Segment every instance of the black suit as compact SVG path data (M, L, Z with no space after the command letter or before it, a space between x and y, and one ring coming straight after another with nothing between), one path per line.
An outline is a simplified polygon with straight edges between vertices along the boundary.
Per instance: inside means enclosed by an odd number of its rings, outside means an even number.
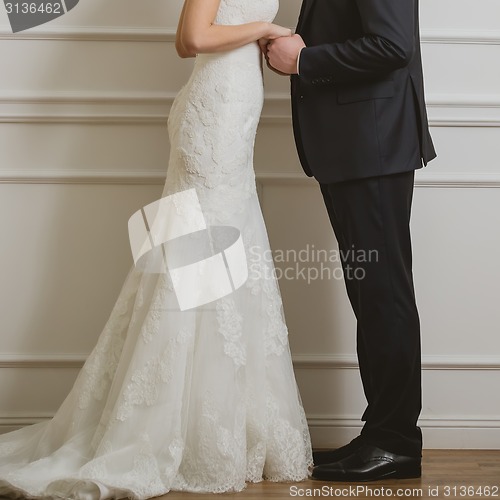
M300 76L292 75L292 101L294 132L300 159L306 173L324 183L413 170L421 166L420 157L425 164L436 156L429 132L425 105L420 46L417 0L305 0L296 30L308 47L303 49L300 60Z
M305 172L319 181L330 219L340 247L344 251L343 266L347 292L357 319L357 350L363 386L368 404L362 419L366 421L361 433L365 440L385 450L402 455L421 456L422 438L417 423L421 408L420 327L413 286L411 241L409 226L415 171L436 156L428 128L424 97L419 37L418 0L304 0L297 28L307 46L302 50L298 75L292 75L292 101L294 132L299 156ZM366 263L358 260L359 252L377 257Z

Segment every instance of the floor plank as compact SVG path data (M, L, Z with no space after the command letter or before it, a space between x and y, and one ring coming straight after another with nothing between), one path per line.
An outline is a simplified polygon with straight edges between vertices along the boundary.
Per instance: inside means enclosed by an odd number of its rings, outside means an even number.
M299 483L276 483L264 482L256 484L249 484L245 490L239 493L228 493L220 495L172 492L157 499L168 500L201 500L205 498L256 500L294 498L349 498L368 499L389 497L391 492L394 498L448 498L479 499L496 498L500 500L500 450L426 450L423 454L423 476L419 479L383 481L364 483L335 483L310 480Z

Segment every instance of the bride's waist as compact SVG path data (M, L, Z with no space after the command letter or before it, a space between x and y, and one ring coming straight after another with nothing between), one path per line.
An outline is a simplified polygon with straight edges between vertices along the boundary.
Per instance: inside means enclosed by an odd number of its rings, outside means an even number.
M199 54L196 57L196 64L202 64L206 62L213 61L244 63L254 64L260 67L261 63L261 53L257 42L254 42L229 51L213 53Z

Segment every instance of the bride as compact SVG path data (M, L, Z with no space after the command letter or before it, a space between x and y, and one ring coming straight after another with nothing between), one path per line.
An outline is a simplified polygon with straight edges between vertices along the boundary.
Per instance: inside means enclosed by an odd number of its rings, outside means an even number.
M202 307L181 310L168 272L146 272L143 266L132 266L109 319L67 398L52 419L0 436L0 494L11 498L118 499L124 498L147 499L170 491L213 492L241 491L247 482L305 480L312 465L311 445L305 416L295 381L279 290L268 258L269 243L256 192L253 164L253 144L263 101L262 66L258 42L291 35L290 31L272 23L278 8L278 0L185 0L177 32L176 47L181 58L197 56L191 77L174 101L168 123L171 151L163 197L194 190L208 226L231 226L239 231L247 258L252 254L247 281L235 291Z

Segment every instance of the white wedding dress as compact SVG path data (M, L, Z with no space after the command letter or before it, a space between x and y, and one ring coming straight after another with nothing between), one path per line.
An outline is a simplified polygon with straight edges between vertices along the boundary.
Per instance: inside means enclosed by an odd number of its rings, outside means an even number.
M173 103L169 119L171 153L163 196L195 188L207 224L238 227L245 247L253 255L248 281L236 291L204 307L180 312L168 273L149 273L132 266L106 326L65 401L52 419L0 436L0 494L10 498L85 499L146 499L174 490L198 492L242 491L247 481L299 481L307 478L313 461L307 424L294 376L279 290L269 260L269 243L256 192L253 164L254 139L263 101L262 72L258 45L254 43L230 52L197 56L191 77ZM275 19L279 0L221 0L216 23L233 24Z

